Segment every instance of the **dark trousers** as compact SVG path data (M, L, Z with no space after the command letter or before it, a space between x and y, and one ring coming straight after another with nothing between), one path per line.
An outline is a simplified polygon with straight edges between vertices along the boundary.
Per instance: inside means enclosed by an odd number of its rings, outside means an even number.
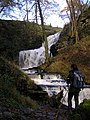
M77 109L78 108L79 100L78 101L79 92L69 92L68 95L68 107L70 111L72 108L72 98L74 95L75 105L75 109Z

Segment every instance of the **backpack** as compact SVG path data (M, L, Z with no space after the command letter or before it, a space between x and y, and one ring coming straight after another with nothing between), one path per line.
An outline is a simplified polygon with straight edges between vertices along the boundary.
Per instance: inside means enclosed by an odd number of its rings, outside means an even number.
M74 74L74 79L72 85L73 87L78 88L83 88L84 82L84 78L81 71L75 71Z

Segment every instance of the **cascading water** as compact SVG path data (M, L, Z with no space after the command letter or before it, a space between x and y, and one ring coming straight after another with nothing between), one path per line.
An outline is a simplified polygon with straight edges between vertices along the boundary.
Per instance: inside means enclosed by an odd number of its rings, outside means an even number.
M29 70L28 74L33 81L38 85L42 87L43 91L46 91L50 97L54 94L57 95L62 89L63 91L63 97L65 96L64 100L62 97L61 101L63 104L68 105L68 89L66 81L61 78L60 74L55 74L57 73L53 74L50 73L46 74L48 73L43 73L43 79L41 79L40 73L39 75L36 71L34 72L30 72ZM90 88L89 88L85 88L81 90L79 94L79 105L82 101L83 102L84 99L90 99ZM72 107L75 108L75 102L73 97L72 102ZM85 86L87 87L87 85Z
M47 73L43 73L43 78L41 78L40 74L29 74L30 77L35 83L36 84L40 86L42 86L40 87L44 90L42 91L46 91L50 97L51 96L54 94L56 94L56 95L63 89L65 89L63 88L67 86L67 85L66 81L62 79L61 78L60 74L54 73L55 74Z
M56 74L44 74L43 78L42 80L40 74L38 75L37 71L32 69L33 70L23 71L25 72L29 75L32 80L34 80L34 82L38 85L40 85L43 89L43 90L47 92L49 96L52 96L54 92L55 93L58 94L60 92L60 88L62 88L64 92L64 95L66 95L65 99L63 100L63 104L66 104L67 106L67 102L68 94L66 94L68 89L67 88L66 86L68 85L66 84L65 80L62 80L60 75ZM36 67L44 63L45 63L45 52L44 43L41 45L43 46L37 49L32 50L28 50L20 51L19 54L19 62L20 68L25 70L26 69ZM49 50L50 50L50 47L57 42L59 38L60 32L53 35L49 35L51 36L47 37ZM83 89L80 93L79 102L80 104L83 100L84 99L90 99L90 89L88 88ZM73 107L76 107L74 106L75 104L73 99L73 101ZM63 88L66 87L66 89ZM48 52L49 54L49 51Z
M28 50L20 51L19 54L19 65L22 69L26 69L35 67L39 66L44 63L45 63L45 51L44 44L46 43L43 43L41 47L37 49L32 50ZM58 40L59 38L60 32L57 33L53 35L49 35L51 36L47 37L48 43L48 47L50 51L50 49L51 45L55 44Z

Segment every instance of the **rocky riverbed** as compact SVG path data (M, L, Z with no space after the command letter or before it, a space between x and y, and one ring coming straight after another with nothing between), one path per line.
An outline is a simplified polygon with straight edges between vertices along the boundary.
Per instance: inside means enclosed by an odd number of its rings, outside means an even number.
M37 109L33 109L29 107L24 107L20 109L15 108L11 108L8 106L9 107L3 106L0 104L0 120L77 120L77 119L81 120L86 120L87 118L90 119L89 113L90 115L90 111L89 107L90 106L89 104L87 104L86 103L86 109L84 104L84 108L82 107L81 107L77 110L79 111L76 111L73 109L72 113L68 111L68 108L65 104L64 106L61 102L57 107L53 105L56 105L54 104L49 103L51 102L46 103L48 102L39 102L39 107ZM83 119L82 118L83 116Z
M0 120L55 120L57 112L58 112L58 109L50 106L48 103L47 105L43 105L43 106L41 105L38 109L34 110L36 109L32 109L28 107L29 108L17 109L12 109L4 107L1 107L0 105ZM60 111L59 109L60 114L59 112L58 120L65 120L63 119L67 120L68 118L67 109L65 107L61 107Z
M57 100L60 101L63 96L62 97L63 93L62 95L63 92L62 91L59 95L58 93L58 96L54 96L51 98L46 96L47 99L46 100L44 95L44 100L43 102L43 98L40 98L39 102L38 100L39 107L37 109L33 109L29 107L24 107L20 109L12 108L8 107L10 106L6 107L5 105L0 104L0 120L72 120L71 117L75 111L73 111L71 115L71 113L69 113L68 108L67 106L59 102L56 102ZM89 92L90 89L86 89L84 92L84 99L88 98L89 99L90 95L89 97L90 93L89 95L90 90ZM81 109L79 112L80 113L81 110L82 112L83 114L83 112ZM58 114L58 118L56 119L56 117ZM80 116L78 113L77 115ZM86 114L88 112L87 110ZM77 120L76 118L75 120Z

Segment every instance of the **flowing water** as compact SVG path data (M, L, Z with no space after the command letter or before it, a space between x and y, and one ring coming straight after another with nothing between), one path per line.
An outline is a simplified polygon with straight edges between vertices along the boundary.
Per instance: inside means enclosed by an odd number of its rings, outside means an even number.
M49 96L53 96L51 95L55 94L57 95L62 89L64 95L62 95L66 97L62 100L60 101L64 104L67 105L68 91L67 85L66 81L61 78L61 75L54 73L56 74L47 73L43 73L43 79L40 73L41 71L40 72L34 69L29 69L27 68L31 68L39 66L43 64L44 62L45 64L45 53L44 42L41 47L37 49L32 50L28 50L20 51L19 54L19 64L21 69L25 71L24 72L28 74L30 77L35 83L36 84L41 86L43 90L47 92ZM90 99L90 88L83 88L85 89L81 90L79 97L79 103L80 103L85 99ZM51 35L48 37L47 36L49 48L50 51L50 46L54 44L58 41L60 33L55 33L57 34ZM75 107L74 98L73 99L73 107ZM49 50L48 53L50 54Z
M61 100L62 103L66 105L68 105L68 89L66 81L62 79L60 74L54 73L55 74L47 73L43 73L43 78L41 78L41 75L35 70L33 70L29 71L31 70L27 71L27 72L25 71L29 76L35 83L36 84L40 86L41 86L42 90L47 92L49 97L54 96L52 95L57 95L62 89L63 91L63 98ZM82 101L83 102L84 99L90 99L90 88L85 88L81 90L79 94L79 105ZM75 108L75 106L74 97L72 100L72 107Z
M22 69L26 69L36 67L42 65L44 62L45 64L45 49L44 44L46 43L43 43L41 47L37 49L31 50L24 50L19 52L19 65ZM47 37L48 43L48 49L49 49L48 53L50 54L50 47L57 42L59 38L60 32L57 33L53 35L49 35L51 36Z

